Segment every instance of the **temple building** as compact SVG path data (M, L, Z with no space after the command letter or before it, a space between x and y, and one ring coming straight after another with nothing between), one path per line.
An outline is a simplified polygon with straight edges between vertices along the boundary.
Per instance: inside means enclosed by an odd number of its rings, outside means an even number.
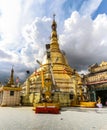
M77 104L82 95L82 86L81 77L77 72L75 69L71 68L69 64L68 63L65 53L63 53L60 49L58 41L57 30L57 25L55 20L55 16L53 16L53 19L51 27L52 29L50 43L48 44L46 44L46 53L43 58L42 62L37 60L37 62L40 66L39 68L28 77L22 86L23 98L23 104L28 105L28 104L32 105L34 103L40 102L39 101L41 97L40 93L42 88L44 91L45 93L46 89L45 86L51 86L51 88L49 88L53 94L53 98L54 102L59 102L61 106L71 106L71 104ZM51 79L51 82L47 82L50 81L47 79ZM48 92L47 95L49 94Z
M103 61L102 63L98 65L97 63L93 65L89 66L88 70L89 70L90 73L87 75L86 74L85 82L87 86L91 102L92 101L97 101L98 97L102 98L101 99L101 101L103 105L107 105L106 103L107 99L107 62L105 62Z
M8 82L5 86L1 86L0 89L0 106L16 106L20 105L20 101L21 91L21 87L18 86L20 85L15 84L14 81L14 71L12 67L11 74L10 78Z

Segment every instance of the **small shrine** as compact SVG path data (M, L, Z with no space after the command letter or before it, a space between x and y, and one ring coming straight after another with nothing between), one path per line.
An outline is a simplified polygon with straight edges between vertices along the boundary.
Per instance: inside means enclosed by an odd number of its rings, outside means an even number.
M14 71L12 67L11 74L10 78L7 84L3 86L0 87L0 105L3 106L16 106L20 105L20 95L21 87L18 85L14 83Z

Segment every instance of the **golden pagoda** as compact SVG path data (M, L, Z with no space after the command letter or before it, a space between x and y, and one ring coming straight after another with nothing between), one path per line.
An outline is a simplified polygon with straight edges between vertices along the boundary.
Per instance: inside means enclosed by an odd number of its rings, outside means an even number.
M71 104L75 104L74 105L78 104L79 98L77 97L81 97L82 93L81 88L81 78L79 74L73 69L69 66L68 62L64 53L60 50L58 41L57 30L57 24L55 20L55 15L53 15L53 19L51 27L52 29L51 35L50 44L46 44L46 53L43 58L42 62L41 62L37 60L38 64L39 62L40 67L28 77L22 87L23 95L23 104L30 104L37 103L40 101L41 97L41 88L43 93L47 92L47 97L50 96L48 92L51 91L52 99L55 102L59 102L60 104L60 106L71 106ZM51 87L46 87L46 86L50 86ZM46 90L48 89L48 91Z

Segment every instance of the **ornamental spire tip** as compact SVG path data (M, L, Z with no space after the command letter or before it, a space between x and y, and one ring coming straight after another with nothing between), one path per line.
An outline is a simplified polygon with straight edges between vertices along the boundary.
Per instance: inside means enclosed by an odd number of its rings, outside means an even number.
M55 18L56 14L53 14L53 20L55 20Z

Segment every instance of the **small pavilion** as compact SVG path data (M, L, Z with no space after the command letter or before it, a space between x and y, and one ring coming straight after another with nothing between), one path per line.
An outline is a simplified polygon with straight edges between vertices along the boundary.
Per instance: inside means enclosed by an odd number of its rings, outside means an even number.
M10 78L7 84L3 86L0 87L0 105L3 106L16 106L20 105L20 97L21 87L14 83L14 71L12 67Z

